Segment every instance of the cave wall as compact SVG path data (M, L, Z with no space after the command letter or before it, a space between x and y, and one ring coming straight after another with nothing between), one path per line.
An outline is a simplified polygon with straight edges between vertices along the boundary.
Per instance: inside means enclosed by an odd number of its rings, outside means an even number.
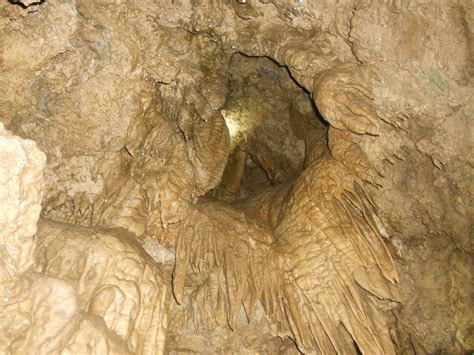
M182 1L50 1L37 3L3 1L0 5L1 77L0 119L14 134L35 140L47 157L43 216L65 222L89 226L97 224L125 228L140 236L152 237L168 248L175 245L175 226L185 219L196 200L218 185L227 162L230 139L221 110L229 100L228 76L235 53L268 58L287 67L293 79L312 95L318 111L329 124L329 147L336 160L351 167L359 177L371 183L367 189L379 208L400 277L401 306L396 313L396 321L414 348L452 353L474 349L472 326L472 153L472 47L473 5L468 1L384 1Z

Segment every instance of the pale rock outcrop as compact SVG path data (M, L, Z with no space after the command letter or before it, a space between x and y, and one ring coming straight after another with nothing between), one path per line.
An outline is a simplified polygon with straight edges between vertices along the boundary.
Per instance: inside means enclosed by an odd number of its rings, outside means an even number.
M44 220L39 220L34 268L39 273L65 281L72 285L78 296L78 307L86 320L82 322L77 335L70 340L64 351L72 353L89 353L106 354L123 353L146 354L162 354L165 348L167 321L167 305L169 294L167 283L157 266L136 241L135 236L124 231L114 231L97 228L93 229ZM101 333L97 334L97 327Z
M37 228L41 205L45 156L33 141L20 139L7 131L0 124L0 198L2 205L0 216L1 236L1 271L2 295L0 306L1 322L0 352L6 354L29 353L45 354L58 353L87 353L100 354L135 353L158 354L164 351L167 320L166 305L168 295L166 283L151 259L132 236L127 236L125 232L117 233L87 229L41 219Z
M45 163L45 156L37 147L33 141L20 139L9 132L0 123L0 200L2 204L0 215L0 230L1 251L0 260L1 270L0 331L0 353L32 353L46 354L58 350L66 344L79 322L78 296L73 287L61 280L38 274L33 272L33 257L38 220L40 211L43 188L43 171Z

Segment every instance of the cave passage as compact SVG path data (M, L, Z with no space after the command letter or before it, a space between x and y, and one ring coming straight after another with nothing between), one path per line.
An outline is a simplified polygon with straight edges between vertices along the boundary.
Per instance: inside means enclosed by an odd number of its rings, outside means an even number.
M230 137L228 161L223 174L221 183L207 194L203 200L218 199L225 201L244 198L261 189L274 185L288 183L294 180L305 167L307 151L316 139L325 139L325 126L321 122L309 96L290 76L288 70L266 57L250 57L239 54L234 54L227 76L228 93L226 102L221 111L226 123Z

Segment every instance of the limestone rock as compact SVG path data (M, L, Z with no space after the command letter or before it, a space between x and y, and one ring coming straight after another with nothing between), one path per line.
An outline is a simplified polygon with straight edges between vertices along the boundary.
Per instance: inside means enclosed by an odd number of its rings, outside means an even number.
M157 1L28 0L0 2L0 120L16 137L0 128L0 207L2 280L25 312L2 307L2 318L16 326L2 330L2 349L39 349L40 354L68 349L73 353L154 352L292 352L299 351L386 353L462 353L474 350L472 285L473 249L472 236L472 119L474 6L470 0L326 0L191 0ZM136 321L136 312L159 318L159 340L138 340L149 321ZM92 276L93 287L80 277L89 268L101 270L104 277L117 278L112 291ZM53 342L44 338L43 313L65 312L62 320L51 315ZM37 271L32 269L36 228L41 203L42 218L38 236ZM41 297L56 287L65 297L57 312L55 298ZM89 290L106 287L101 297L76 292L75 286ZM135 289L122 285L129 263ZM144 254L140 242L160 261L158 265ZM33 139L47 157L42 188L44 158L29 139ZM69 260L65 252L82 245ZM66 270L78 274L67 282ZM169 295L172 285L180 305ZM92 316L87 301L97 305ZM255 317L245 316L252 307Z

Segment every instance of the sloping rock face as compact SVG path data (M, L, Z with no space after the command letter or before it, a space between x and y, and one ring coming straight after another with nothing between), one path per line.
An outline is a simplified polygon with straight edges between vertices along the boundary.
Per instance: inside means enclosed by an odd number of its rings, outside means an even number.
M87 228L39 219L43 189L43 173L46 157L32 140L24 140L10 133L0 123L0 155L2 163L0 170L0 196L2 203L0 218L1 234L1 274L2 296L0 306L0 353L5 354L32 353L40 354L63 353L123 354L132 353L160 354L164 352L167 326L167 283L153 261L144 251L134 237L121 232Z
M474 4L468 0L362 0L128 1L57 0L37 1L1 1L0 7L0 121L17 136L34 140L47 157L42 217L81 226L83 238L97 226L128 229L152 255L164 254L160 265L138 256L152 271L155 292L166 299L161 306L171 320L167 332L166 352L335 352L462 353L474 349L472 279L473 262L472 227L473 156L472 121ZM0 216L9 210L2 194ZM217 203L212 200L234 201L232 205ZM59 269L52 277L65 280ZM123 337L111 349L129 341ZM224 250L241 250L225 257ZM167 290L174 281L174 298ZM128 351L145 351L129 344ZM258 193L256 185L270 188ZM164 338L157 347L165 351Z

